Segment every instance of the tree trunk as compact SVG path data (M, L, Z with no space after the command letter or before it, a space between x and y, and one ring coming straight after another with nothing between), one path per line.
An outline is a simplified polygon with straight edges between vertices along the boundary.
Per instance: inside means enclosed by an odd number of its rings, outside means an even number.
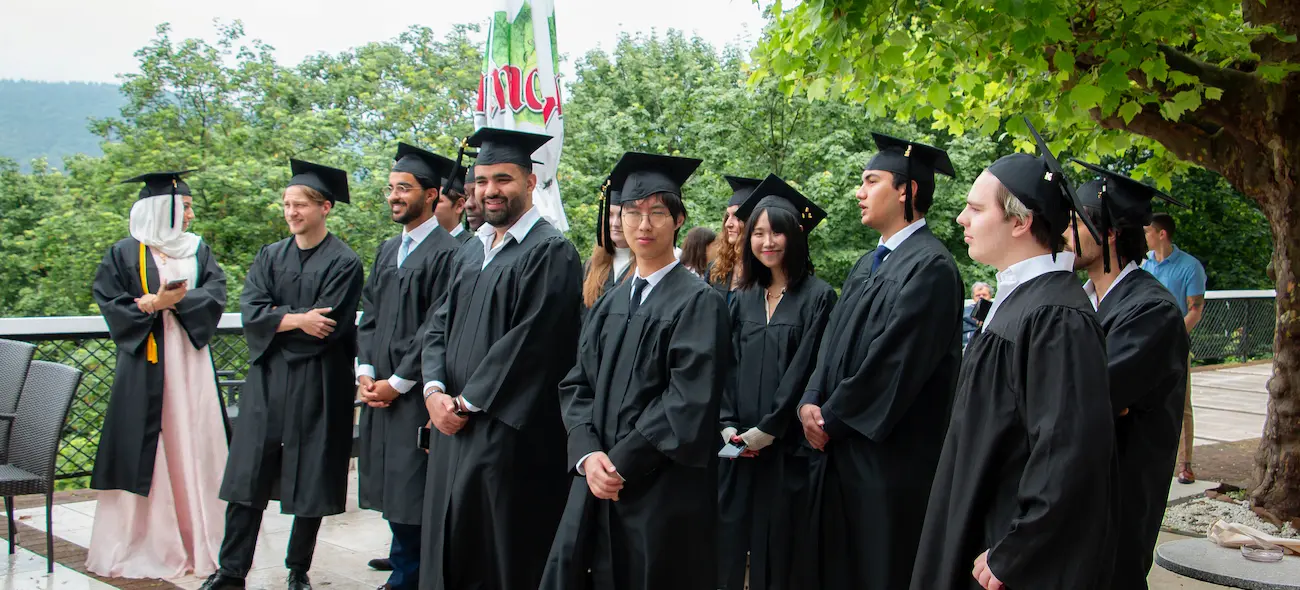
M1256 455L1255 477L1258 483L1251 493L1255 504L1284 519L1300 517L1300 290L1297 286L1297 276L1300 269L1300 209L1292 193L1293 186L1275 186L1266 197L1257 200L1266 204L1265 214L1269 218L1274 240L1273 269L1277 295L1276 302L1277 322L1274 346L1273 376L1268 385L1269 403L1265 426Z

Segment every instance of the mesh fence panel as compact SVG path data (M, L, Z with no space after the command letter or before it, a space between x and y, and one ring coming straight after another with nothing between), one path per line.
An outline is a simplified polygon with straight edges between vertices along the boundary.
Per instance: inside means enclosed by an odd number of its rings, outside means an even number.
M1274 298L1233 298L1229 299L1208 299L1202 319L1193 331L1191 337L1191 349L1195 360L1219 360L1226 359L1241 360L1272 355L1276 320L1276 307Z
M56 472L58 480L88 476L92 470L105 415L111 392L116 361L116 347L106 335L101 337L26 339L37 345L36 359L64 364L80 369L84 374L79 390L74 398L64 430ZM247 346L241 331L228 331L216 335L210 348L221 385L220 390L228 406L237 403L239 389L246 374L248 362Z

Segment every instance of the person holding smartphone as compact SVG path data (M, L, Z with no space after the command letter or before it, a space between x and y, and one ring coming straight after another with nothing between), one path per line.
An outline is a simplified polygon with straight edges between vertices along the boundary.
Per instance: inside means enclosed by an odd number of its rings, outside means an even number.
M746 563L749 567L748 589L769 590L805 587L812 559L806 549L811 546L811 479L813 464L823 454L807 447L795 409L815 364L823 332L837 298L834 288L814 275L806 236L827 216L823 210L775 175L769 175L738 208L737 215L748 220L741 253L742 280L730 307L733 348L737 360L734 381L721 402L722 437L730 451L744 447L739 459L721 462L719 470L719 551L718 588L732 590L746 589Z
M86 567L102 577L147 578L176 578L187 574L206 575L215 571L225 505L215 494L227 454L224 412L209 349L226 301L226 279L207 244L188 230L194 216L190 187L180 178L189 171L148 173L125 181L145 183L130 213L130 235L111 246L97 269L92 290L118 352L115 375L90 485L100 491Z

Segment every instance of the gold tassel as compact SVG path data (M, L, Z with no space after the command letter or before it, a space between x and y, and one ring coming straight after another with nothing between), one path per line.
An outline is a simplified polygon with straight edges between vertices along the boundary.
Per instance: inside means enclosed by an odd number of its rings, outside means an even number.
M139 253L139 260L140 278L142 289L144 294L149 294L146 269L146 258L147 248L145 244L141 242ZM151 330L147 340L147 360L152 364L156 364L158 360L157 344L154 336Z

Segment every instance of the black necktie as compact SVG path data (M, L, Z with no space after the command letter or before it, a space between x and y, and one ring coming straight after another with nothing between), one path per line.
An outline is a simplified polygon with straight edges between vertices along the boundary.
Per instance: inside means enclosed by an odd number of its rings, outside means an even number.
M629 304L628 315L629 318L635 314L641 303L642 297L644 290L648 285L648 280L636 276L633 283L631 300Z
M874 275L883 262L885 258L891 251L887 246L882 244L875 250L870 271L870 274Z

